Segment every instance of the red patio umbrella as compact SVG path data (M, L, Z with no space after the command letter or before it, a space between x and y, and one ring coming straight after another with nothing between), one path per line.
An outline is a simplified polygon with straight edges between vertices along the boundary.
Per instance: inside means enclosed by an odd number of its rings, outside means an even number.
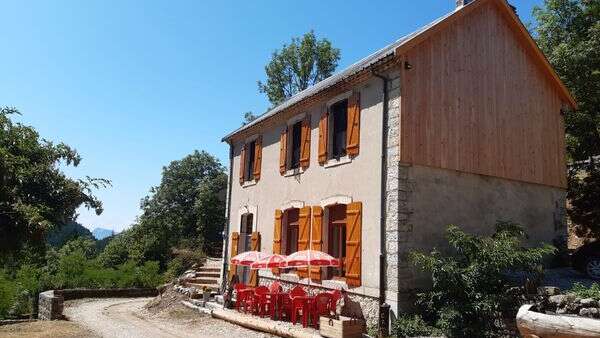
M231 264L243 266L249 266L253 263L261 260L262 259L266 258L269 254L263 252L255 251L248 251L239 254L231 258Z
M286 260L286 256L278 254L268 254L268 255L260 260L253 263L250 266L251 269L261 269L276 268L280 267L283 262L284 264Z
M320 251L310 250L302 250L292 254L287 257L285 267L323 266L328 266L339 267L340 263L339 260L328 254Z

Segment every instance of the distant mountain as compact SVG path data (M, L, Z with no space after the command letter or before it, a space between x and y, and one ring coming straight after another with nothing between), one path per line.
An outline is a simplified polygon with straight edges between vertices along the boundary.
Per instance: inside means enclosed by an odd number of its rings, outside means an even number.
M102 240L103 239L114 235L114 231L112 230L107 229L103 228L96 228L92 231L92 235L98 240Z
M62 245L71 240L78 237L85 237L90 239L94 239L93 233L86 228L80 224L76 222L70 222L64 225L56 227L49 232L47 236L47 242L52 246L60 248Z

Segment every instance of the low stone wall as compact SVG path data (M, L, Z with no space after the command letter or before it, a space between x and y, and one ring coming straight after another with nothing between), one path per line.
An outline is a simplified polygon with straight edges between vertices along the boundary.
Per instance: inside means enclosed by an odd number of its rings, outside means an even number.
M157 289L149 288L124 288L122 289L75 289L51 290L40 293L39 297L38 312L38 319L43 320L55 320L63 318L64 301L69 300L85 298L118 298L125 297L129 298L142 297L152 297L158 295Z

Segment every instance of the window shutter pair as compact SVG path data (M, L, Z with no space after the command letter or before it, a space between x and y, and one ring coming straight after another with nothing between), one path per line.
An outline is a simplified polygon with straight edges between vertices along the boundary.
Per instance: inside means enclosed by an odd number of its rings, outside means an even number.
M251 236L251 250L254 251L260 251L260 233L258 232L253 232ZM251 286L258 286L258 277L257 270L253 269L251 270L250 271L250 276L249 283L247 283Z
M348 100L347 117L346 151L349 156L353 157L359 155L360 135L360 92L353 92ZM328 155L328 125L329 113L326 106L321 115L319 122L319 134L318 157L318 161L320 165L324 165L326 163Z
M255 142L254 157L254 162L252 164L254 179L257 182L260 178L261 173L262 151L262 135L257 138ZM240 155L240 160L239 181L242 186L245 181L245 170L247 146L245 143L242 147Z
M238 250L239 234L238 232L233 232L231 238L231 242L230 255L229 259L230 259L238 254ZM236 275L237 266L233 264L229 264L228 280L231 281L234 275Z

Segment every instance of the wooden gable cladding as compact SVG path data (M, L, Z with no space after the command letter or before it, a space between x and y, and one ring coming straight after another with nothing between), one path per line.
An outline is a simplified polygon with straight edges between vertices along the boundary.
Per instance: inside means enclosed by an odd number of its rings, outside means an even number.
M254 180L256 181L260 180L261 173L262 157L262 135L256 139L255 144L255 154L253 166L253 172Z
M323 251L322 227L323 221L323 208L319 206L312 206L312 213L311 233L310 250ZM319 282L321 279L321 268L317 266L318 267L311 267L310 274L311 280Z
M311 210L311 206L307 206L300 208L299 212L298 231L298 251L307 250L309 249L310 232ZM300 278L304 278L308 277L308 271L306 267L297 268L297 273Z
M261 237L259 232L253 232L251 235L251 251L260 251L260 241ZM257 270L255 269L251 269L250 272L250 276L248 285L254 286L258 286L258 277Z
M318 163L323 166L327 160L328 128L328 120L329 116L328 112L327 105L325 105L322 113L319 120L319 128L318 151Z
M239 234L238 232L233 232L231 236L231 240L230 255L229 259L230 259L238 254L238 250ZM236 274L237 266L233 264L230 264L229 267L228 275L228 279L230 282L235 274Z
M413 67L408 70L402 69L401 132L401 162L454 170L564 188L566 184L564 121L561 115L562 97L537 61L531 54L500 8L496 1L486 1L470 9L470 15L464 15L404 52L403 56Z
M273 236L273 254L282 254L282 248L281 244L282 238L282 224L283 212L279 209L275 209L275 216ZM275 274L279 274L279 268L273 268L272 271Z
M243 144L241 148L240 154L240 158L239 177L239 183L242 184L244 183L245 179L245 164L246 148L246 144Z
M344 263L345 276L347 285L351 287L357 287L361 285L361 253L362 247L361 243L362 233L362 202L352 202L347 205L346 210L346 220L347 224L346 233L346 259Z
M280 137L280 146L279 167L279 171L281 175L284 175L286 171L287 153L287 131L288 131L287 127L281 132Z
M305 171L309 167L310 161L311 134L310 115L306 114L308 115L303 119L301 127L301 136L300 165Z
M347 135L346 150L348 155L353 157L359 155L360 133L360 92L353 92L348 101L347 126Z

